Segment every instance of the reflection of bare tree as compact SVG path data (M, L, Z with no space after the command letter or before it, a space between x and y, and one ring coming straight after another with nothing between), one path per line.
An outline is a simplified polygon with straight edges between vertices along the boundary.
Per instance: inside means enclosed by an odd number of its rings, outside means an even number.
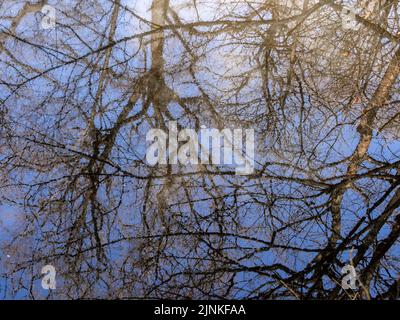
M56 265L59 276L58 287L50 297L167 298L296 298L300 299L395 298L398 294L399 252L399 107L399 27L397 1L388 1L369 15L358 14L359 31L343 29L339 16L343 7L332 1L199 1L158 0L141 2L144 8L129 5L124 1L76 1L69 6L57 5L57 29L40 30L41 9L47 2L26 1L20 4L4 0L1 5L0 66L3 71L0 78L0 169L1 203L23 212L9 242L0 237L1 287L6 283L8 296L40 297L37 281L44 264ZM167 129L169 121L177 121L178 128L229 127L254 128L257 132L257 165L255 175L237 177L233 169L206 165L188 167L177 165L148 166L145 160L145 134L152 128ZM349 262L349 252L353 247L354 255L352 262L360 274L364 289L349 292L341 288L341 268Z

